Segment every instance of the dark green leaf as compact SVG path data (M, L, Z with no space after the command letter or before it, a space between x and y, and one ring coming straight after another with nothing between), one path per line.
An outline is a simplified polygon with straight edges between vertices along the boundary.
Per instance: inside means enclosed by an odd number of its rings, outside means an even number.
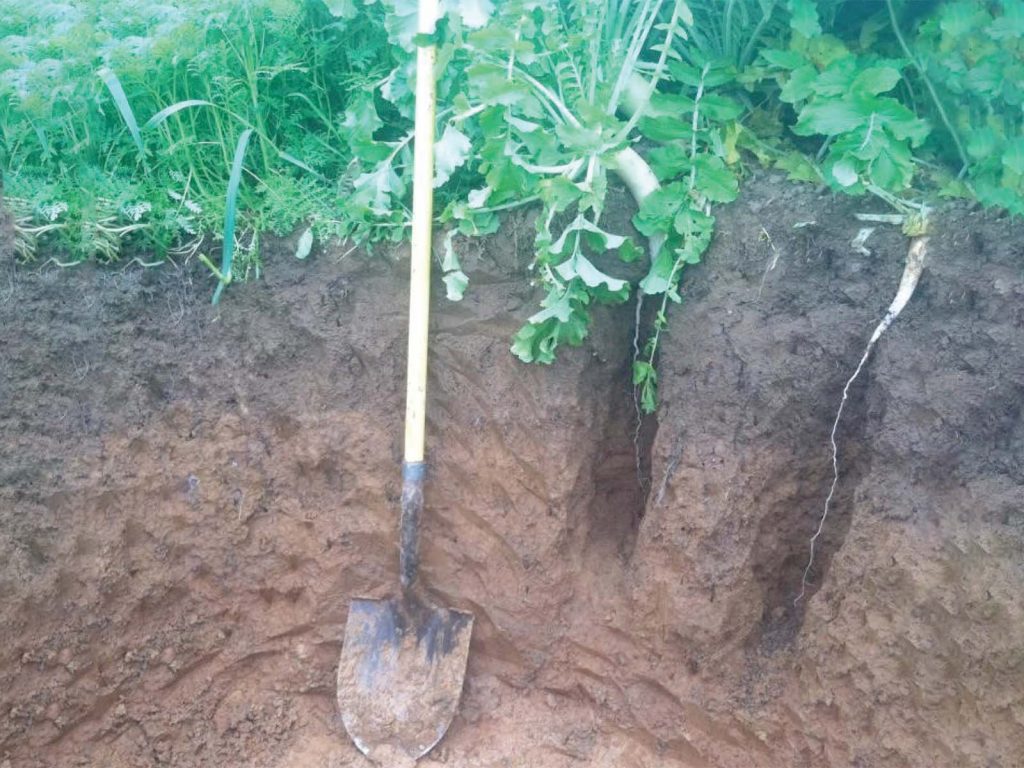
M853 56L846 56L830 64L815 80L812 87L817 95L826 96L845 97L850 95L853 85L858 73L857 62Z
M682 114L678 117L667 117L645 118L641 119L638 124L638 129L643 136L655 142L666 142L681 139L689 139L692 133L690 124Z
M664 186L648 195L640 204L639 209L633 220L634 224L641 233L649 237L656 234L669 232L672 222L677 212L682 205L688 204L690 198L688 189L683 183L675 182Z
M864 114L858 105L848 101L828 100L811 102L801 110L798 121L793 130L797 135L808 136L817 134L822 135L833 135L851 131L866 123L869 115Z
M242 132L237 141L226 193L225 218L223 234L223 241L222 260L220 270L222 276L213 296L212 303L217 305L225 285L231 282L234 250L234 237L237 213L237 200L241 179L245 154L253 129L249 128Z
M966 149L969 155L976 160L982 160L987 158L995 152L999 144L999 140L993 129L986 127L981 127L971 132L967 139Z
M775 167L787 171L789 180L808 182L821 182L821 177L814 165L804 154L796 151L791 151L778 158L775 162Z
M722 159L716 156L700 155L695 159L696 185L697 190L705 197L712 202L732 202L738 196L738 182L732 171L727 167Z
M102 68L99 73L101 78L107 87L137 148L140 155L145 155L145 150L138 125L133 111L118 77L113 71L107 68Z
M809 98L814 92L813 85L819 75L816 68L810 65L804 65L794 70L784 84L780 94L780 99L787 103L795 103Z
M645 250L636 244L632 238L627 238L618 251L619 259L625 263L632 263L645 255Z
M801 53L796 51L790 50L767 49L761 51L761 57L771 65L784 69L794 70L808 64L807 58Z
M648 159L652 169L661 181L669 181L690 169L690 146L681 142L672 142L656 147L649 152Z
M735 119L743 113L743 107L737 101L721 95L712 93L713 94L705 94L700 103L699 109L701 114L714 121L723 122Z
M852 84L852 89L856 91L874 95L886 92L894 88L901 78L900 72L892 67L869 67L860 70Z

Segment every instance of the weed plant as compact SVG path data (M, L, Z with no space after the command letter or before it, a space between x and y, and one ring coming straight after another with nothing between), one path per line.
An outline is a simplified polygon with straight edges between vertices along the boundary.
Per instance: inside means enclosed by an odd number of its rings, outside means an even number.
M114 261L127 251L154 259L212 251L209 233L223 233L228 203L227 188L236 147L245 131L253 132L238 190L239 238L267 230L286 235L304 221L322 238L347 236L353 228L343 214L347 168L351 157L343 123L352 95L375 87L392 66L379 15L368 10L353 18L339 19L323 3L294 0L188 0L165 4L110 0L28 3L3 0L0 20L0 154L8 202L18 221L18 257L27 262L43 255L64 264ZM258 269L258 249L239 249L238 276Z

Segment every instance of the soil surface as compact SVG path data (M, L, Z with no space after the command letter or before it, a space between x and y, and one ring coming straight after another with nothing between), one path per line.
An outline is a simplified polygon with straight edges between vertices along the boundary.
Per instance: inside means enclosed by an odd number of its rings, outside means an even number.
M472 286L461 304L434 297L429 398L429 474L421 574L437 600L476 616L462 704L446 737L420 765L460 768L1021 768L1024 753L1024 226L958 207L938 214L923 282L854 385L838 436L841 478L806 598L793 606L831 476L828 433L845 382L897 287L907 244L898 231L880 226L861 252L851 245L865 201L840 200L766 176L748 183L739 202L718 212L718 233L704 265L690 271L661 354L662 409L636 434L629 378L635 307L599 308L588 343L549 367L523 366L508 354L509 339L538 299L524 278L533 233L527 221L512 221L499 236L463 247ZM19 270L0 262L0 767L342 768L368 765L342 732L334 681L350 599L392 595L398 584L396 542L404 383L406 265L395 257L291 259L287 242L269 254L265 280L231 288L218 308L209 306L210 280L198 270Z

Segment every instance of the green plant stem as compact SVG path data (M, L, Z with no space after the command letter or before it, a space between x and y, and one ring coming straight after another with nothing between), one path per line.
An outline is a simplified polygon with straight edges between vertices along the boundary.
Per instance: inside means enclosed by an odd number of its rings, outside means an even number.
M755 27L742 52L738 63L741 69L747 66L753 57L754 48L764 28L770 20L777 4L773 1L767 8L767 10L763 10L761 18Z
M942 121L953 140L961 160L962 166L956 178L962 178L968 170L970 163L958 134L951 122L933 84L918 59L911 51L899 27L892 0L886 0L886 5L894 33L903 51L924 82Z
M634 71L645 43L655 23L664 0L657 0L655 7L651 10L651 0L645 0L640 13L632 17L630 24L632 30L631 41L620 69L606 110L607 114L612 115L617 111L622 93ZM629 7L629 3L624 3L624 7ZM624 12L620 6L619 13Z
M673 7L673 12L657 63L653 74L646 88L640 107L633 112L626 124L618 134L620 140L626 140L644 114L649 103L663 75L679 19L680 3L676 2Z
M682 257L677 257L674 262L668 278L668 286L662 295L661 303L654 321L654 331L645 346L648 366L653 369L660 340L660 335L666 324L666 314L670 297L675 288L676 279L683 267L684 261ZM692 193L696 185L696 171L697 138L699 126L700 110L700 104L704 93L705 79L709 71L710 64L705 64L702 70L695 97L691 123L692 134L691 138L690 157L691 167L689 181L689 188ZM691 232L686 236L692 236Z

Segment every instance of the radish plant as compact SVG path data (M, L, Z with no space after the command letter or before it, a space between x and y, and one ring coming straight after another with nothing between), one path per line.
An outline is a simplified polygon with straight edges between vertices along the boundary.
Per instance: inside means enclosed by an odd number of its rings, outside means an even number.
M448 232L439 258L449 298L459 300L469 285L458 256L462 238L496 232L502 212L528 204L538 211L530 279L542 292L541 304L515 336L511 351L526 362L551 363L562 346L582 343L595 305L636 300L637 318L652 318L650 327L635 330L633 372L639 410L651 411L657 403L657 350L685 268L700 261L712 237L715 205L735 199L741 167L754 159L843 194L875 194L901 206L928 191L962 196L1023 213L1024 1L1010 0L864 3L832 0L444 0L434 37L440 49L436 194ZM297 253L308 254L313 240L349 239L355 245L407 237L411 169L413 52L419 43L415 0L185 0L150 12L124 0L13 6L0 40L0 163L9 203L15 208L19 259L32 260L39 249L62 264L116 260L126 248L187 259L200 256L212 233L241 232L248 247L225 242L219 268L207 257L218 295L225 284L259 273L259 232L307 232ZM608 187L622 183L636 202L635 233L608 224ZM638 259L647 267L641 280L629 283L620 264Z
M436 145L441 171L434 183L450 192L442 220L451 223L441 263L450 299L460 298L468 282L457 257L456 238L495 232L501 212L524 205L538 206L531 278L545 292L540 306L513 339L512 352L524 362L551 363L561 345L579 345L587 335L593 305L626 302L634 286L615 274L613 254L626 263L646 255L650 267L636 290L659 301L654 327L634 360L633 376L642 410L653 410L656 403L656 352L669 301L679 302L678 285L684 266L699 262L712 234L711 204L735 199L739 103L716 91L735 77L732 67L705 59L687 42L695 20L685 0L576 0L519 0L497 4L465 0L448 4L440 55L441 137ZM400 204L407 188L409 132L401 132L388 142L374 141L382 122L370 97L347 114L361 163L354 182L356 200L370 209L402 219ZM610 231L605 218L610 175L619 178L638 204L634 225L647 239L646 248L628 232ZM409 67L402 62L382 85L381 94L399 114L410 114ZM410 23L412 3L387 3L392 42L411 51L415 44Z
M807 2L808 12L792 19L794 34L787 50L764 50L761 55L769 73L776 73L780 87L779 98L798 112L792 132L799 136L819 138L821 145L814 162L801 158L793 165L794 153L787 153L777 163L797 175L809 170L835 190L854 195L871 194L895 209L896 214L864 216L870 220L900 223L910 240L901 281L890 305L868 339L858 363L844 385L829 436L832 479L816 529L809 539L809 552L794 605L806 596L815 560L817 543L823 532L840 479L839 449L836 437L851 388L863 370L877 343L913 296L926 262L928 238L928 206L908 200L917 169L913 153L931 133L930 125L888 93L902 83L905 69L914 67L925 80L933 97L936 91L914 59L885 58L873 53L855 54L839 41L822 38L815 5ZM892 32L904 52L909 53L891 2L886 0ZM936 97L935 106L945 115L942 104ZM954 132L955 146L961 146Z

